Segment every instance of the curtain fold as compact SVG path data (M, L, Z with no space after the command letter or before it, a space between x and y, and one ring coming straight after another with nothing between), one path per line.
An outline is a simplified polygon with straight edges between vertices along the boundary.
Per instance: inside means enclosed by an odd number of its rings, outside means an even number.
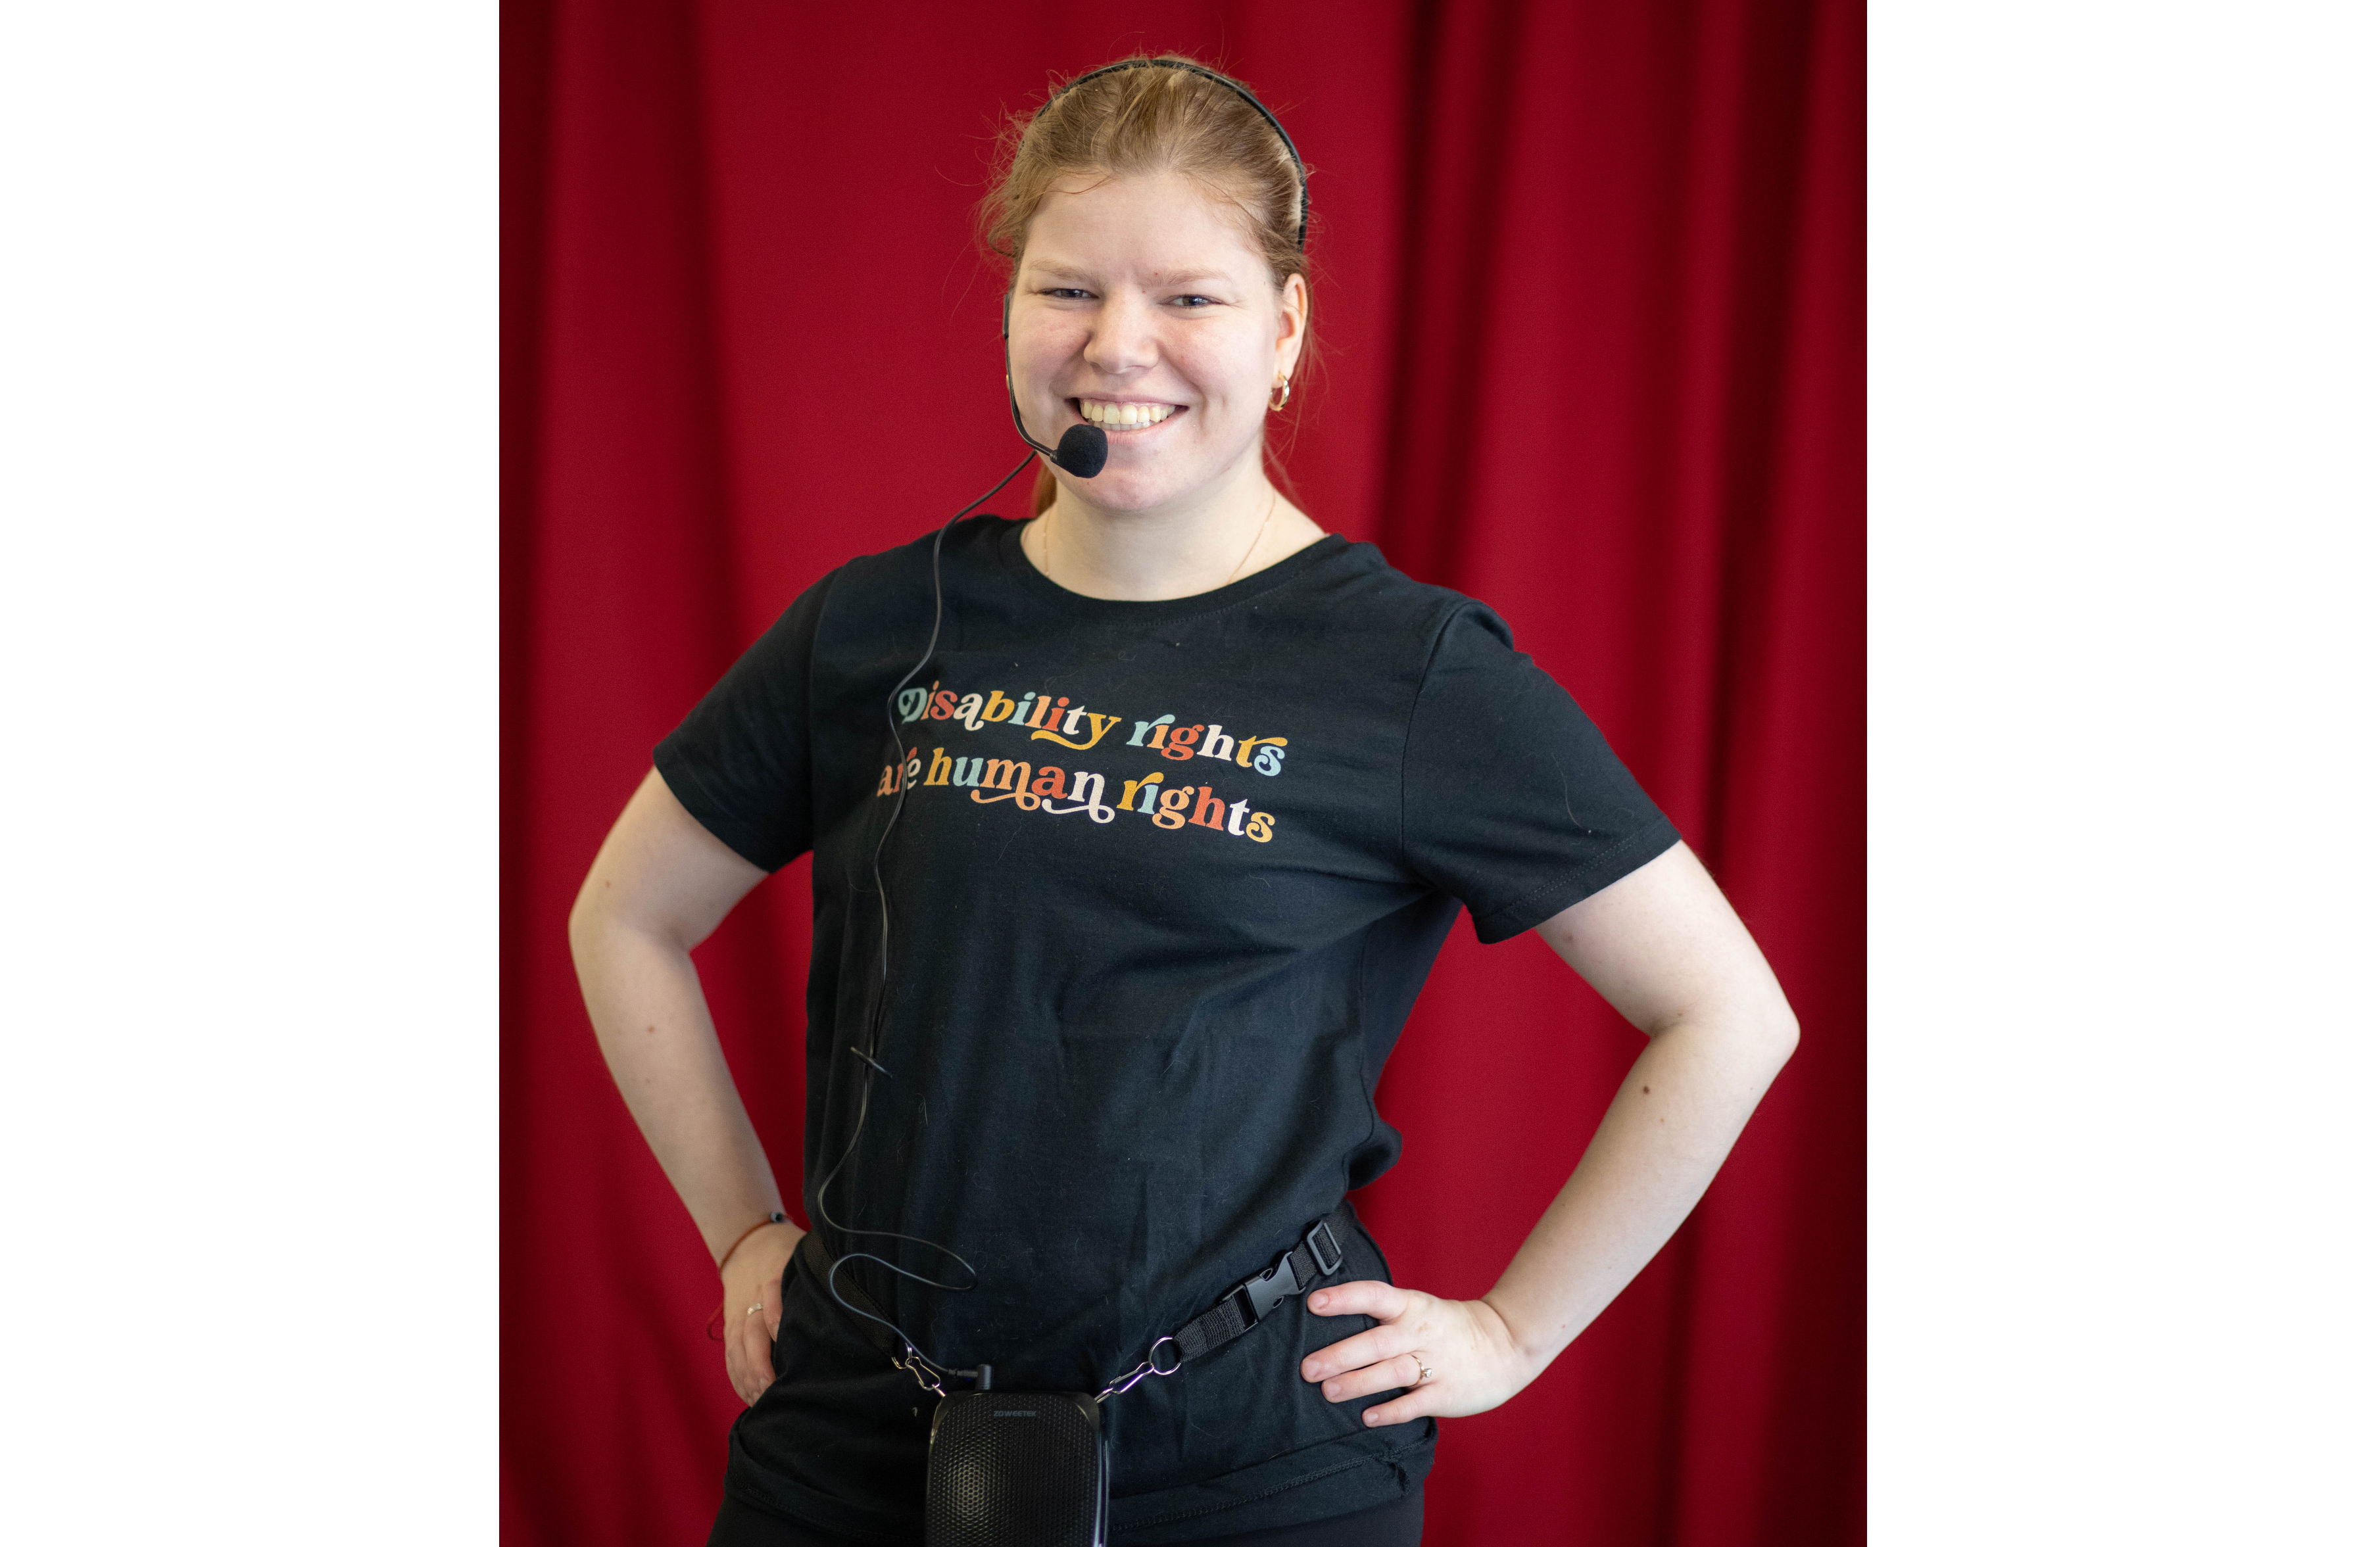
M504 8L504 1540L518 1545L698 1542L716 1503L734 1399L703 1326L718 1298L707 1255L611 1086L576 992L563 927L577 882L661 736L798 591L834 564L928 531L1016 459L1000 391L997 278L971 238L999 119L1061 78L1131 51L1181 50L1248 79L1314 163L1317 367L1279 440L1299 499L1325 527L1377 543L1408 574L1483 598L1581 702L1713 869L1767 950L1803 1020L1803 1045L1681 1236L1536 1384L1499 1411L1448 1422L1428 1492L1431 1543L1819 1544L1863 1538L1864 1090L1864 12L1849 0L1513 0L1472 4L1185 5L1120 19L1113 6L923 3L887 12L756 1L508 0ZM1458 926L1381 1084L1382 1114L1407 1136L1403 1161L1357 1199L1403 1283L1454 1297L1486 1290L1571 1167L1641 1041L1533 938L1484 949ZM808 862L764 885L697 954L730 1061L789 1199L798 1197ZM1023 514L1025 480L991 508Z

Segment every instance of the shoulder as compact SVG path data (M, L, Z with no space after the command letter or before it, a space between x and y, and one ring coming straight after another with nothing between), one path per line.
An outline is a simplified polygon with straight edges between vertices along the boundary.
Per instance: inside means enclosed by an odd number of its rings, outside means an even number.
M825 629L839 636L855 629L866 634L928 628L933 613L937 559L945 593L1014 562L1013 522L994 514L968 517L943 528L929 529L896 546L849 559L819 583Z
M1427 668L1450 640L1476 641L1512 651L1514 638L1508 625L1488 604L1456 590L1417 581L1391 565L1375 544L1331 538L1340 548L1316 565L1304 589L1306 601L1319 609L1334 634L1359 635L1404 652L1416 668Z
M990 514L967 517L944 527L933 527L893 547L852 558L829 575L845 586L864 586L929 580L939 544L941 561L947 572L953 567L998 566L1008 561L1010 534L1019 523Z

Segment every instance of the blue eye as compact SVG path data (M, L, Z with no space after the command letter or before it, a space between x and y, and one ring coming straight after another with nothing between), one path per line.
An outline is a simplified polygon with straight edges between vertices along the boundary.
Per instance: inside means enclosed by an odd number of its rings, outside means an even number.
M1045 296L1055 298L1065 299L1088 298L1092 293L1080 288L1060 287L1040 292Z
M1214 298L1201 295L1184 295L1172 298L1172 304L1183 306L1186 308L1201 308L1218 304Z

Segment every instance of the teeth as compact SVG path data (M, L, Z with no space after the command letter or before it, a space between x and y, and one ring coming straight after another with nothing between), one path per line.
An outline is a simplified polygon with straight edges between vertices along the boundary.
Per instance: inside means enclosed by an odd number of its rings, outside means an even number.
M1079 406L1087 421L1111 428L1132 429L1147 427L1162 421L1175 411L1174 405L1144 404L1125 405L1084 400Z

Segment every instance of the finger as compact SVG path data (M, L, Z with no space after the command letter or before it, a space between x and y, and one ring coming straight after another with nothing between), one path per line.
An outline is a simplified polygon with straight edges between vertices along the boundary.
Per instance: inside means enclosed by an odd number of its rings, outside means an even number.
M732 1388L738 1399L746 1402L747 1407L753 1399L749 1393L749 1382L746 1372L746 1361L742 1348L731 1325L727 1336L723 1360Z
M764 1302L763 1309L747 1317L748 1328L747 1341L749 1372L754 1384L753 1400L757 1400L775 1380L771 1344L767 1326L767 1313Z
M1316 1351L1302 1360L1301 1372L1309 1382L1319 1381L1377 1363L1410 1350L1413 1340L1409 1330L1392 1324L1380 1325Z
M1314 1313L1337 1315L1364 1314L1384 1321L1401 1315L1412 1298L1410 1292L1378 1280L1358 1280L1317 1290L1308 1297L1307 1305Z
M1321 1390L1326 1399L1335 1402L1373 1395L1383 1391L1413 1386L1417 1380L1418 1359L1408 1351L1322 1382Z
M781 1285L776 1278L763 1280L759 1298L764 1308L759 1319L764 1323L769 1340L772 1345L778 1335L783 1315L783 1298Z
M1363 1420L1366 1426L1376 1427L1407 1422L1428 1415L1437 1410L1432 1405L1428 1386L1425 1385L1391 1401L1378 1404L1364 1410Z
M765 1335L759 1324L761 1313L757 1311L747 1313L738 1309L733 1340L739 1355L736 1389L748 1404L756 1401L773 1378Z
M740 1330L731 1319L726 1334L725 1365L732 1387L739 1400L749 1401L747 1361L741 1340Z

